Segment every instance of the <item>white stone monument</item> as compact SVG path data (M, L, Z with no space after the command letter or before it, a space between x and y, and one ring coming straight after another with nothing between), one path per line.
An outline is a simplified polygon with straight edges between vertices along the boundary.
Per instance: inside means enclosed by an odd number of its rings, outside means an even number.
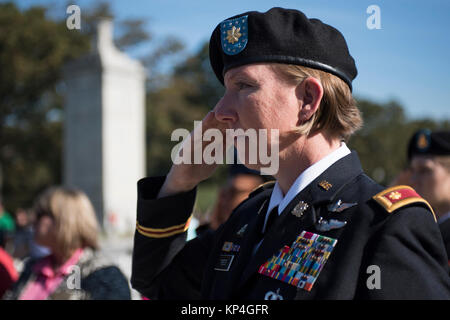
M78 187L87 193L94 205L100 223L106 231L129 234L135 230L137 194L137 180L145 176L145 68L137 61L133 60L116 48L113 42L113 26L111 20L101 20L98 24L97 36L90 54L68 64L64 71L64 79L66 86L64 146L64 185Z

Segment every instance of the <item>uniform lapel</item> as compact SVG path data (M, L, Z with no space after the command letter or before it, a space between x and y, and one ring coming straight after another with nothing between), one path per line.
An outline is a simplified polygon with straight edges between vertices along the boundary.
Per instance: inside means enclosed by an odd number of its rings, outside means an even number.
M233 230L233 234L231 238L236 236L236 232L241 229L244 225L247 225L245 232L242 236L242 240L240 243L240 249L239 253L235 258L234 265L230 271L219 273L223 285L217 285L201 289L211 293L206 296L212 296L213 299L224 299L230 295L230 292L235 288L231 285L237 282L244 268L247 266L252 255L252 251L264 222L265 213L266 213L270 196L272 190L266 190L257 196L256 203L247 208L243 208L240 210L252 210L251 218L245 221L241 221ZM216 289L220 287L220 291ZM216 257L213 261L214 261L218 258Z
M301 231L311 226L314 222L312 211L309 207L305 212L303 216L299 218L291 214L292 209L296 206L299 201L303 201L307 203L311 201L311 195L308 188L306 188L293 199L283 211L271 229L269 233L267 233L263 241L254 256L250 255L251 259L246 268L245 268L240 281L240 286L244 284L253 273L258 270L259 266L266 261L281 248L285 245L290 245Z
M241 246L241 250L235 271L238 275L242 273L243 268L248 265L249 260L252 256L253 249L259 237L260 232L263 226L266 213L268 207L269 197L259 206L258 214L256 218L250 224L248 228L247 235Z

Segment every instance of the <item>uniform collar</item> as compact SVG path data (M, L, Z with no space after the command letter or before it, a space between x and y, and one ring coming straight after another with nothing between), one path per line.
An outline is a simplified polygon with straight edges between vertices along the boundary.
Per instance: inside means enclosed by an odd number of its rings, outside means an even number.
M340 147L308 168L299 175L284 197L277 180L272 193L267 211L267 215L274 207L278 206L278 214L280 214L296 196L298 194L332 165L340 159L352 153L343 141Z

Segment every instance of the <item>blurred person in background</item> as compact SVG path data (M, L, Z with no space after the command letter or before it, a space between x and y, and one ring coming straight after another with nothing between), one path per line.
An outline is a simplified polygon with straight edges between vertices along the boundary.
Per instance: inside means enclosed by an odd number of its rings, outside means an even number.
M4 231L4 235L7 239L11 236L15 229L15 225L14 220L10 213L7 212L4 207L3 204L1 197L0 198L0 231Z
M4 232L0 230L0 299L6 291L12 286L15 281L17 281L18 275L16 270L14 264L12 257L4 250L5 241L5 237Z
M48 248L37 244L34 238L34 226L36 218L33 210L29 209L24 209L20 208L16 210L15 219L16 229L13 235L12 248L12 255L16 260L23 260L29 257L34 258L39 258L47 256L51 253Z
M394 179L390 182L389 186L392 187L398 185L406 185L410 186L412 184L411 181L411 170L409 166L404 168L394 177Z
M131 299L130 292L127 280L119 269L104 258L98 251L98 238L99 228L93 207L87 196L82 191L61 187L52 187L43 192L38 198L33 209L36 215L35 232L35 239L38 244L48 248L52 254L43 258L32 258L28 260L18 280L12 288L5 294L4 299L13 300L82 300Z
M13 245L12 252L12 256L16 259L22 260L30 255L33 239L33 232L32 223L30 220L30 215L28 211L22 208L18 208L15 213L15 224L16 226L12 241Z
M438 222L446 247L448 256L450 256L450 131L438 131L432 132L426 129L421 129L414 134L409 143L408 150L408 159L410 163L411 179L412 185L419 194L430 203L434 210L437 217Z

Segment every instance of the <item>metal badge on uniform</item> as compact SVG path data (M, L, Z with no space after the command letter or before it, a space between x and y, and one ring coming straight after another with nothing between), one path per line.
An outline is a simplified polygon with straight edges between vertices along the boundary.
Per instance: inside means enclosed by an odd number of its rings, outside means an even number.
M319 186L326 191L328 191L332 186L332 184L325 180L319 182Z
M284 282L310 292L313 286L337 242L337 239L330 238L306 231L303 231L297 238L290 247L286 246L280 250L277 256L273 256L271 259L260 266L258 273Z
M232 242L224 242L222 249L222 251L229 252L230 252L233 244Z
M338 229L343 227L348 223L345 221L341 221L333 219L328 220L324 220L321 216L319 220L315 225L316 230L323 232L329 231L334 229Z
M223 243L222 250L222 251L227 252L239 252L240 248L240 245L234 244L233 242L227 241Z
M248 226L248 224L246 224L235 234L239 237L243 237L244 234Z
M347 209L357 205L357 203L342 203L342 200L338 200L336 203L332 204L327 207L330 212L337 212L339 213Z
M307 209L309 207L308 204L303 201L300 201L293 209L290 213L299 218L303 216L303 214Z
M265 295L264 300L284 300L283 296L279 294L280 288L278 288L276 292L270 291L268 291Z
M229 55L235 55L239 53L246 47L248 40L248 16L242 16L237 18L223 21L220 26L222 48L224 52Z
M233 260L234 259L234 255L230 254L221 254L214 268L214 270L221 271L229 271L230 268Z

